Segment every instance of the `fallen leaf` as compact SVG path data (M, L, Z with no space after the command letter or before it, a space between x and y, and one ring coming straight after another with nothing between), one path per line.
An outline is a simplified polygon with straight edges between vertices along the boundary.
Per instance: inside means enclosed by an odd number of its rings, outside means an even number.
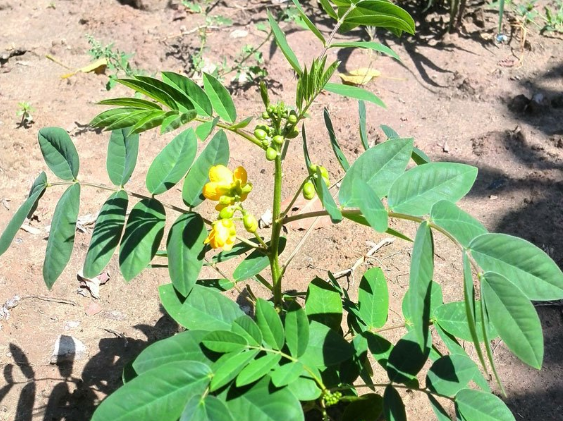
M71 73L61 76L62 79L66 79L71 77L80 72L85 73L93 72L96 74L100 74L104 72L107 66L107 61L105 58L101 58Z
M344 84L353 85L365 85L374 78L381 76L381 72L375 69L367 68L358 68L360 69L353 70L347 73L340 73L339 76Z
M90 302L88 306L86 307L85 311L86 315L91 316L95 315L101 312L102 311L102 307L96 302Z
M77 274L77 277L80 283L79 289L77 292L82 295L87 296L86 291L89 291L90 295L94 298L99 299L99 287L109 281L110 277L109 273L105 272L93 278L85 278L81 269Z

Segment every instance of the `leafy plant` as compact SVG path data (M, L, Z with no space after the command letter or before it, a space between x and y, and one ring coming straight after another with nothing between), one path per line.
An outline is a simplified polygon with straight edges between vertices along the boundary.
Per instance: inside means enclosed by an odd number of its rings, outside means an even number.
M145 74L143 72L130 66L129 60L133 57L133 54L127 54L115 48L113 42L105 46L91 36L90 35L86 35L87 40L91 47L88 51L88 53L94 60L105 59L106 61L107 68L110 72L106 88L109 92L117 83L118 78L123 76L132 77Z
M337 23L326 38L299 8L304 23L320 40L322 51L309 63L300 62L272 14L268 17L275 41L298 77L294 106L271 102L265 84L259 85L264 110L253 130L248 130L253 118L241 118L228 90L212 75L203 74L203 89L187 77L164 71L161 80L143 75L117 81L149 99L132 97L103 100L101 104L115 107L96 115L90 125L112 131L108 147L107 169L113 188L79 180L79 159L72 140L62 128L45 128L39 131L39 144L48 167L62 181L48 182L45 172L37 178L28 197L0 237L0 255L6 251L23 221L48 187L67 186L54 213L43 272L46 285L51 288L71 257L81 187L93 186L113 192L100 211L85 261L84 276L95 276L102 270L118 247L120 272L128 282L158 259L164 259L172 282L158 288L163 307L186 331L151 345L140 354L124 375L124 385L101 403L93 420L236 420L273 421L302 420L317 412L323 419L405 421L406 412L400 391L410 390L425 395L438 420L450 419L441 401L454 405L457 418L464 421L515 420L510 411L492 392L481 371L461 345L462 341L472 341L484 372L492 371L501 386L489 342L498 336L521 361L539 370L543 357L543 340L540 322L531 301L563 299L563 273L543 251L523 239L491 232L455 204L469 192L478 173L475 167L459 163L433 162L413 144L413 138L401 138L389 127L381 126L388 140L370 148L366 133L366 101L383 107L383 102L368 90L329 82L338 64L328 62L327 51L332 48L368 48L396 57L389 48L374 42L335 43L332 38L337 31L346 32L363 25L386 27L397 35L414 32L414 22L404 10L390 2L374 1L320 0L322 7ZM363 274L357 293L343 288L329 271L327 279L313 278L304 293L284 289L284 275L298 249L282 257L286 244L282 228L290 222L327 215L335 225L345 219L413 243L408 290L402 302L405 334L395 344L386 339L390 295L382 268L371 268ZM340 147L328 110L324 114L329 143L344 174L336 194L325 166L310 161L305 124L311 105L323 90L359 100L359 139L365 151L351 164ZM229 144L225 131L241 137L273 164L272 227L261 229L244 204L252 198L252 171L228 168ZM460 253L462 270L458 279L464 300L444 303L441 286L434 281L434 235L444 235ZM179 133L155 158L146 175L147 195L126 190L137 160L140 133L158 127L163 134L189 123L195 126ZM288 143L301 140L307 172L288 207L282 210L283 164L289 158ZM254 305L252 318L220 292L245 285ZM324 210L288 216L293 203L299 195L320 200ZM158 197L182 181L183 208L166 204ZM418 226L414 240L390 227L390 219L410 220ZM216 205L217 220L203 218L197 208L207 199ZM167 234L166 249L158 250L165 234L165 219L168 211L179 213ZM256 299L249 285L263 286L272 300ZM218 279L199 279L204 264L216 270ZM222 263L235 258L241 259L230 276L222 268ZM375 369L387 377L385 381L374 383ZM202 152L197 156L197 139L208 142ZM141 198L126 216L130 197Z
M34 122L32 114L35 111L31 104L25 101L18 103L18 110L16 113L17 116L22 118L19 124L20 127L28 128Z

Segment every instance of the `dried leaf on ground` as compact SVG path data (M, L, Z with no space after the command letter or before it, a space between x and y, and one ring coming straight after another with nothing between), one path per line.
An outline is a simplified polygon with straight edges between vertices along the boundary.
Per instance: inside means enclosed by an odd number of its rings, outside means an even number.
M353 70L347 73L340 73L339 76L344 84L353 85L365 85L374 78L381 76L381 72L375 69L367 68L358 68L360 69Z

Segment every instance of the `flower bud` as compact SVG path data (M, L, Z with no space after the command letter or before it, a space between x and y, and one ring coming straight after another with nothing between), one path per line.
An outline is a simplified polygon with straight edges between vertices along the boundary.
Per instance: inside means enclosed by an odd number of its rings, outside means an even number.
M219 216L220 219L228 219L232 218L234 214L234 210L231 206L227 206L220 211Z
M276 159L278 155L278 153L274 148L270 147L266 149L266 158L268 161L272 161Z
M306 200L310 200L314 198L315 196L315 188L312 182L310 181L309 181L304 184L303 189L303 195Z
M262 119L266 120L269 119L270 119L270 116L269 115L266 111L262 113Z
M249 233L255 233L258 227L258 223L255 217L251 214L247 213L243 218L243 224L245 228Z
M254 134L259 140L263 140L266 138L267 134L264 130L260 129L256 129L254 132Z
M293 125L295 125L297 123L298 119L296 113L295 115L295 111L292 111L288 118L288 122Z
M273 140L276 144L281 145L283 144L284 140L285 140L283 136L279 135L277 135L273 137Z
M298 130L294 128L294 129L285 134L286 137L290 139L296 138L299 134L299 132Z

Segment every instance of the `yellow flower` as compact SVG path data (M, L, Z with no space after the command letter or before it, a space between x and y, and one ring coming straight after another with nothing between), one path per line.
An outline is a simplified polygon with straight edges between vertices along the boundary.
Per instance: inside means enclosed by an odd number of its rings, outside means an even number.
M231 219L221 219L213 222L212 228L207 237L204 243L209 244L213 249L222 248L226 251L228 251L232 249L236 239L236 229L234 223Z
M241 202L245 200L248 194L252 189L252 184L247 183L247 171L242 167L238 167L232 172L226 167L222 165L217 165L210 168L209 173L210 182L206 183L203 190L203 196L210 200L219 202L215 209L220 210L227 206L231 205L237 202Z

